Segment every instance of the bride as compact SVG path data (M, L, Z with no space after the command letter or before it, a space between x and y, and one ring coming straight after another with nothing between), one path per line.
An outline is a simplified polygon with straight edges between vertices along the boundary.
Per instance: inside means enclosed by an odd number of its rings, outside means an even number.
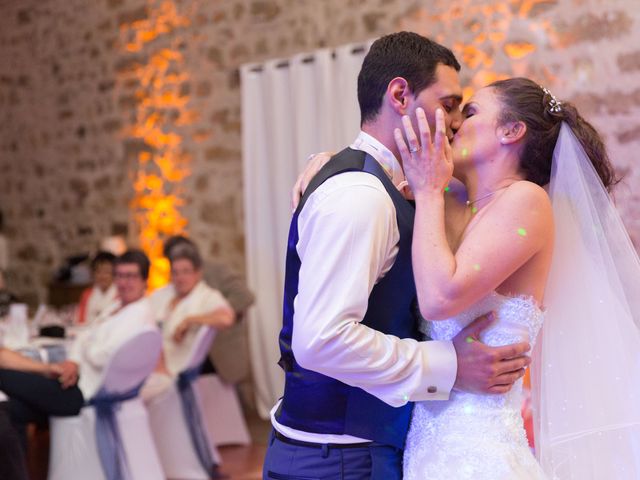
M533 366L537 461L528 447L521 416L522 390L521 380L507 394L487 396L455 391L449 401L417 403L415 407L404 456L404 479L565 479L640 478L640 330L640 263L607 192L616 179L599 134L570 104L558 102L552 94L528 79L516 78L494 83L478 91L463 109L464 121L450 146L446 137L442 110L437 113L433 140L423 110L416 110L417 135L408 116L403 119L404 132L395 130L395 137L416 205L413 245L413 265L425 334L436 340L450 339L477 316L493 310L497 321L479 337L466 339L496 346L523 340L534 342L544 321L543 334L538 338Z

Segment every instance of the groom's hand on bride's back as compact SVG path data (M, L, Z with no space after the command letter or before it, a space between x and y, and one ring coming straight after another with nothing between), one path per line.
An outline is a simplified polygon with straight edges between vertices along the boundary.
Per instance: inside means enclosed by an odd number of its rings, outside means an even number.
M498 347L491 347L484 344L479 340L481 332L492 324L494 320L493 314L489 314L475 320L460 332L453 340L458 362L457 374L454 389L477 393L501 394L509 391L514 383L524 375L526 367L531 363L529 355L530 345L526 342Z

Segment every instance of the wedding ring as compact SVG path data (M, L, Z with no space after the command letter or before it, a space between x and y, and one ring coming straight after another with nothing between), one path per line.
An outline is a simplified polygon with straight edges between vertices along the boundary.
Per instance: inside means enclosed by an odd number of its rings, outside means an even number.
M421 148L418 144L418 146L409 149L410 153L416 153L420 151L421 149Z

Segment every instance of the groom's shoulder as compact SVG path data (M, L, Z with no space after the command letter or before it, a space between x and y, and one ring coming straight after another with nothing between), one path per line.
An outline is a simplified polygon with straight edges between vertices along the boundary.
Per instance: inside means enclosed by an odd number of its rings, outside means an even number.
M318 187L309 198L305 207L302 211L300 220L304 223L312 218L320 219L347 224L373 221L377 223L386 223L395 219L395 207L392 200L379 179L369 173L352 171L354 172L345 172L331 177Z
M375 203L379 201L383 201L383 203L392 202L381 181L375 176L363 171L347 171L328 178L319 186L312 196L316 197L316 201L323 201L331 199L344 202L349 201L360 203L358 200L369 199Z

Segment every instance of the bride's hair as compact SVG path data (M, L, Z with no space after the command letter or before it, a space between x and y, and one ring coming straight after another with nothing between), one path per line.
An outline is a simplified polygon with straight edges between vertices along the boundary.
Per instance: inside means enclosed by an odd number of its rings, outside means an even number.
M553 151L560 131L561 123L566 122L582 145L607 190L617 183L614 169L610 161L602 138L593 126L583 118L572 104L567 102L557 102L551 93L531 80L519 77L494 82L488 86L494 88L503 108L498 120L501 125L510 122L521 121L526 124L527 129L520 158L520 168L527 180L543 186L549 183L551 171Z

